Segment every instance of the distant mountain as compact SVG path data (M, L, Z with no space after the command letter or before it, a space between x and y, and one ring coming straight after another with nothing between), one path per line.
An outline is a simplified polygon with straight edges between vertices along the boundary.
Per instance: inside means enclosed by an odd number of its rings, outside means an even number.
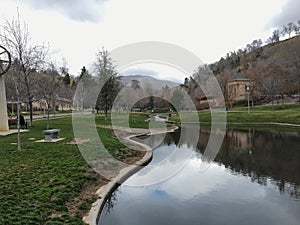
M136 75L125 75L121 77L121 83L125 86L131 86L131 81L133 80L137 80L140 82L140 86L143 88L147 88L149 85L152 89L156 90L160 90L167 85L169 88L173 88L179 85L180 84L171 81L165 80L160 80L150 76Z

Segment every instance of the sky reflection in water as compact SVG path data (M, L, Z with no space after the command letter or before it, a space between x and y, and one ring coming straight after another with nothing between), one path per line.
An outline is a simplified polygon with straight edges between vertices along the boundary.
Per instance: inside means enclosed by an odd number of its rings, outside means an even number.
M205 162L201 157L210 133L204 129L200 134L200 138L197 146L190 146L183 141L179 143L178 133L167 135L163 144L155 150L154 159L150 165L128 179L123 185L119 187L108 202L99 220L99 224L108 225L139 225L170 224L174 225L189 224L284 224L296 225L300 223L299 178L300 159L299 144L299 133L256 131L244 131L228 130L224 142L220 151L214 162L202 173L199 166ZM151 180L155 177L160 176L172 168L175 163L182 163L184 166L170 178L164 181L141 187L132 187L127 185L134 183L136 179ZM175 158L169 157L178 147L184 156L181 161L180 157ZM184 133L193 132L193 129L186 129ZM191 159L186 163L187 155Z

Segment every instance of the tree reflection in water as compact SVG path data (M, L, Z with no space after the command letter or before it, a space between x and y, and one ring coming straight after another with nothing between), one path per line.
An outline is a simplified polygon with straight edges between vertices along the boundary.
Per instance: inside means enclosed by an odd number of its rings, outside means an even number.
M261 185L268 186L269 183L276 185L281 194L288 193L293 198L300 199L300 160L299 141L300 134L296 132L272 131L262 131L250 129L244 130L228 129L225 136L223 143L215 160L218 164L223 165L234 173L238 173L250 177L252 182L256 182ZM199 140L197 146L193 146L196 150L198 152L202 155L208 142L210 131L209 129L201 129ZM188 142L189 138L194 136L192 135L196 133L193 128L183 128L184 137L181 137L181 143L178 142L180 133L174 134L175 138L173 139L178 146ZM168 140L166 144L171 143Z
M104 206L103 210L104 212L105 210L106 214L109 214L114 207L117 202L117 197L116 199L117 193L118 191L119 193L119 189L117 188L118 189L114 190L106 201Z
M274 187L282 194L287 194L294 199L300 199L300 160L299 141L300 133L296 132L270 131L262 131L250 129L246 130L227 129L223 143L214 161L221 166L224 166L232 174L242 175L249 178L253 182L255 182L263 186ZM177 147L185 145L194 149L199 154L195 157L204 159L203 155L210 136L210 129L202 128L199 137L194 136L199 132L195 132L194 128L181 128L181 131L166 134L165 138L162 145L171 145L175 143ZM108 215L117 203L117 196L120 189L116 189L108 199L105 206L104 210ZM188 141L192 138L198 138L197 146L194 146ZM152 137L153 144L157 145L158 137Z

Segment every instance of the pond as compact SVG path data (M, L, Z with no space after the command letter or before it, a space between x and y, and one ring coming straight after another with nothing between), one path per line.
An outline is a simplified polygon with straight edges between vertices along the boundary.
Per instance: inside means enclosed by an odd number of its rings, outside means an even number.
M166 134L165 137L158 135L153 136L151 145L156 146L160 139L162 143L155 148L152 162L146 167L142 169L115 190L112 195L107 201L99 218L98 225L153 225L157 224L166 225L196 225L200 224L211 225L227 224L234 225L264 225L268 224L277 225L295 225L300 223L300 133L294 132L227 129L221 148L213 162L208 162L202 157L210 135L210 130L202 129L198 133L192 128L182 128L181 131ZM195 144L190 144L188 140L195 134L199 134L199 141ZM176 164L182 167L171 167ZM168 172L173 169L173 173Z

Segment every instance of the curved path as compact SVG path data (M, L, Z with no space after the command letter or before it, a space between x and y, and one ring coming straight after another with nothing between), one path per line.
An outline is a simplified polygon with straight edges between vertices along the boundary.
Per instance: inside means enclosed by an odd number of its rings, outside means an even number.
M121 184L132 175L142 168L142 166L149 164L152 159L153 153L152 149L149 146L136 141L132 140L132 138L137 136L149 134L149 129L139 129L141 128L133 129L134 134L126 137L125 139L133 144L139 145L145 149L146 153L143 158L131 165L119 171L118 175L112 179L109 183L99 188L96 193L98 197L98 200L92 204L92 207L87 215L83 217L83 222L87 224L93 225L97 225L98 216L99 216L104 206L106 201L110 196L113 191ZM175 126L163 132L174 132L179 127ZM158 129L150 134L154 134L162 133L162 130ZM119 127L120 131L123 128ZM110 128L107 125L106 128Z

